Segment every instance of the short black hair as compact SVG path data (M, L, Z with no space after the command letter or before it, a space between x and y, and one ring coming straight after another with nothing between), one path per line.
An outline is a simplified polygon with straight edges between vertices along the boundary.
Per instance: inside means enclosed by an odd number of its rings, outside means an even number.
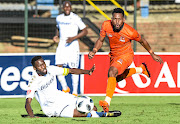
M63 8L65 5L65 3L69 3L71 7L71 2L67 0L63 2Z
M31 59L31 63L34 67L35 66L35 62L40 59L43 59L42 56L35 56Z
M112 15L115 13L121 13L123 16L124 18L124 10L120 8L115 8L112 13Z

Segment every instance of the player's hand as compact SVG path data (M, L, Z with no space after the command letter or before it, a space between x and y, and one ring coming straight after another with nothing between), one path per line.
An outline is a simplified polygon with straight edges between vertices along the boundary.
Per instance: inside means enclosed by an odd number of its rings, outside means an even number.
M70 43L75 39L72 37L68 37L68 40L67 38L66 43Z
M160 64L164 62L163 61L161 57L153 53L151 54L150 54L154 60L160 63Z
M95 53L94 51L90 51L88 55L89 59L92 59L94 57Z
M95 63L91 69L90 68L89 75L93 75L92 74L95 69Z
M58 36L54 36L53 39L54 42L57 43L59 42L59 37Z

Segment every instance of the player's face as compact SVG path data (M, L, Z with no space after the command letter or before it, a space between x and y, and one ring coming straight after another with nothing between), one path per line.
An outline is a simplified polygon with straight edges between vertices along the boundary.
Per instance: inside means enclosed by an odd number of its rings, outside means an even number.
M64 13L66 15L70 15L71 10L71 6L70 3L66 2L63 7Z
M125 20L122 14L120 13L114 13L111 21L114 29L117 30L121 31L120 30L120 29L123 24Z
M47 70L46 65L43 59L40 59L35 62L35 67L34 68L36 71L38 75L43 76L47 74Z

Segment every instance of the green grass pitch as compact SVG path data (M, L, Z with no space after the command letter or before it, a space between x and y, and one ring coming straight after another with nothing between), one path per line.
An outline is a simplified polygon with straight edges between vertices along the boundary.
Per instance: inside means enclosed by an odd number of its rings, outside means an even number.
M27 114L24 107L25 103L25 98L1 98L0 101L0 124L30 124L28 123L35 124L89 124L179 124L180 122L180 97L178 96L114 96L111 102L110 110L119 110L123 113L120 117L106 118L60 118L56 117L50 118L47 117L33 118L22 117L22 115L27 115ZM35 99L32 102L32 107L35 114L43 114L39 105ZM102 110L98 104L98 101L103 99L106 97L96 97L94 96L90 98L92 98L99 111L103 111Z

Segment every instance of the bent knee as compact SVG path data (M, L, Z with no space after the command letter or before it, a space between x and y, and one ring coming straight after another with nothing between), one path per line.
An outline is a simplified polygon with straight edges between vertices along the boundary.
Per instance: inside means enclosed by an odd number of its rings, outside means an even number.
M112 66L109 68L108 75L108 77L116 77L118 73L118 69L116 67Z

